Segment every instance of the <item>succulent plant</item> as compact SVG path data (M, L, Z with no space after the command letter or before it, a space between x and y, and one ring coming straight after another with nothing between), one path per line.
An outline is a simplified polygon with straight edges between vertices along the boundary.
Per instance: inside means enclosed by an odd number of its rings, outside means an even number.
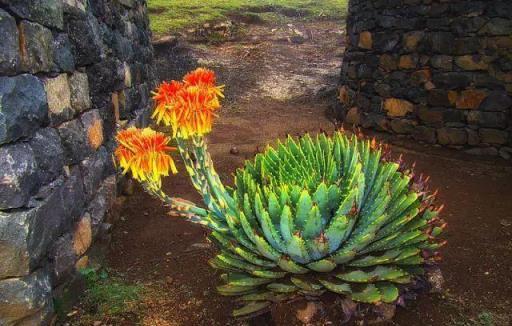
M273 302L286 300L299 295L319 296L329 290L357 302L372 304L397 302L402 292L417 280L423 278L424 269L439 259L437 249L446 243L438 239L446 224L437 216L441 209L434 206L435 193L430 195L426 186L427 179L413 174L400 160L396 162L389 159L388 150L370 140L347 135L340 130L330 137L320 134L313 138L307 134L298 139L289 138L259 154L235 172L234 188L225 188L214 168L203 136L211 128L203 127L196 133L189 122L184 137L176 127L172 130L180 153L193 184L203 197L206 210L186 201L169 197L160 190L159 178L141 178L145 188L168 204L173 212L211 229L210 239L217 244L220 252L208 262L211 266L224 272L221 277L223 284L216 288L221 295L236 296L242 307L233 311L235 317L262 311ZM165 105L159 105L160 115L169 114Z
M445 243L436 239L446 224L437 217L439 209L432 207L433 196L425 193L424 180L414 181L408 173L400 172L400 164L382 159L382 151L369 141L347 136L338 132L331 139L322 134L314 139L307 135L297 140L290 138L256 157L235 173L235 189L231 191L233 200L225 214L208 216L212 221L210 239L219 245L221 252L210 261L210 265L227 272L222 278L225 284L217 288L222 295L241 295L240 300L249 304L233 313L239 315L255 312L276 300L282 300L297 294L317 296L329 291L341 294L357 302L372 303L389 303L397 301L401 289L424 272L422 266L436 260L435 251Z

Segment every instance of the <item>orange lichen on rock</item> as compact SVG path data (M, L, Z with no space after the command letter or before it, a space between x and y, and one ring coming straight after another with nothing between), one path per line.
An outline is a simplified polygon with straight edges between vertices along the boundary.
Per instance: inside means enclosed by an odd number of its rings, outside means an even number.
M473 89L469 90L465 90L461 92L458 96L456 100L456 108L461 109L477 109L485 98L487 97L487 93L482 90Z
M89 143L92 148L97 149L103 144L103 125L101 120L94 120L87 130L87 134Z
M406 100L395 98L389 98L384 101L384 109L387 113L388 116L395 117L401 117L405 116L408 112L413 112L414 108L414 104Z

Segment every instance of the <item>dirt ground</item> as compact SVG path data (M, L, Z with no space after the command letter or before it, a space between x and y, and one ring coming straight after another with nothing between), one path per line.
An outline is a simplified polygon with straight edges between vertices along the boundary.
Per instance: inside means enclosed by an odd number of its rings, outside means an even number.
M335 127L325 114L335 95L335 87L343 53L343 32L341 22L322 21L287 25L253 25L246 27L246 36L240 40L212 45L180 42L176 45L163 44L155 46L159 79L178 79L187 71L197 66L207 66L218 71L220 81L226 85L227 96L225 105L209 139L209 147L218 171L227 184L231 182L231 173L270 141L288 134L299 135L305 132L333 131ZM407 162L417 161L417 170L431 176L432 187L439 189L438 203L445 203L444 217L450 225L445 235L449 245L443 250L444 260L441 266L446 279L445 293L421 296L405 308L398 309L392 325L471 325L467 321L481 313L492 313L496 325L507 325L511 322L512 270L512 169L507 162L496 159L483 159L448 150L411 143L407 140L390 138L395 155L403 154ZM219 273L210 268L206 261L216 252L205 239L205 232L202 228L168 216L159 202L136 187L135 194L129 197L122 208L122 221L115 227L112 246L108 256L108 267L127 281L142 284L151 294L145 298L137 315L127 318L123 324L168 325L275 325L268 314L253 320L237 321L228 317L234 307L232 299L222 297L215 292ZM169 194L200 202L182 167L180 175L165 179L164 188ZM376 134L377 138L388 139L386 135ZM322 324L340 324L335 320Z

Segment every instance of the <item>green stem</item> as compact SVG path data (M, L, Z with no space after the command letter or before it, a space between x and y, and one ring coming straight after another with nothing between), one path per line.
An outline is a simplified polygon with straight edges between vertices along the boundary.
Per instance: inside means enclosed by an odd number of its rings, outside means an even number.
M194 154L189 148L188 144L180 137L176 137L177 146L193 184L196 189L201 195L206 205L213 215L220 219L218 220L224 221L225 218L221 208L211 193L209 187L204 171L200 168L200 164L192 159L192 154Z
M232 213L235 208L234 201L232 197L226 190L220 178L213 165L213 162L207 148L206 142L203 138L197 137L194 138L192 143L195 156L197 157L200 164L201 173L205 176L208 183L210 187L213 191L218 201L222 201L225 205L221 205L229 209Z
M143 189L149 193L158 198L171 208L171 210L179 215L194 215L200 217L207 217L209 212L205 209L197 206L193 203L182 199L168 196L165 192L158 187L153 186L147 182L142 182Z

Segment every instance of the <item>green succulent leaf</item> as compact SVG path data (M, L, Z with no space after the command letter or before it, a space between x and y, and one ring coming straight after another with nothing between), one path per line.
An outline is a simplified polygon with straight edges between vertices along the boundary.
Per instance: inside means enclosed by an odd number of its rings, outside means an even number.
M282 271L260 270L256 270L249 273L252 274L252 275L264 278L273 279L280 279L286 276L288 272Z
M364 286L362 290L353 292L350 294L350 298L355 301L358 302L370 303L374 304L379 302L382 298L381 294L378 288L373 284L369 284Z
M337 266L337 265L333 260L326 258L327 259L322 259L308 264L307 267L312 270L318 272L324 273L333 271Z
M237 301L244 302L264 301L279 302L287 299L289 296L285 294L281 294L270 291L269 291L264 290L259 292L247 294L237 298Z
M268 289L278 293L291 293L296 292L299 288L293 284L291 283L287 284L274 282L267 285L267 287Z
M277 196L274 192L271 192L268 196L268 211L270 216L273 223L276 224L279 222L280 216L282 210L280 202Z
M228 274L224 274L225 276L223 280L228 284L234 286L251 287L269 283L272 281L268 279L251 277L250 275L242 273L230 273Z
M287 252L291 258L300 263L303 264L310 262L310 258L306 247L305 240L298 234L294 234L290 241L288 243L287 248Z
M245 294L249 293L253 291L258 287L256 286L239 286L231 285L225 284L227 285L223 285L217 286L217 291L221 294L225 296L236 296Z
M377 287L381 295L381 298L382 302L386 303L390 303L394 302L398 299L399 293L399 292L398 288L394 285L390 283L386 282L381 282L376 284Z
M302 290L313 292L316 291L320 290L324 287L319 283L318 283L299 278L300 277L290 277L291 282L297 287Z
M356 283L372 283L378 281L386 281L408 276L408 273L403 270L396 267L390 266L391 267L383 266L377 266L376 268L370 271L366 272L362 270L356 270L349 272L338 274L337 273L336 277L344 281Z
M292 213L290 208L287 204L283 208L280 218L280 231L283 239L285 243L289 243L293 237L294 230L295 228Z
M307 190L303 190L300 195L296 208L295 219L295 223L299 229L303 229L309 217L311 210L313 206L312 200Z
M268 212L263 211L260 221L261 226L266 239L271 246L280 252L286 252L286 246L279 232L275 226Z
M285 271L290 272L296 274L304 274L309 272L309 269L303 267L296 263L288 257L284 256L283 256L278 260L277 265L278 263L279 267Z
M319 235L323 228L323 222L321 214L320 209L316 204L311 209L305 222L302 232L303 237L307 239L311 239Z
M342 283L334 281L329 281L321 279L319 279L319 282L326 288L331 291L335 293L342 294L347 294L351 293L351 288L349 283Z
M239 317L243 316L257 313L263 310L268 307L271 303L270 301L264 301L262 302L252 302L239 309L235 309L232 313L233 317Z
M330 217L329 193L329 190L327 186L323 181L317 188L314 194L313 195L313 200L316 204L319 209L320 214L323 227L326 224Z

